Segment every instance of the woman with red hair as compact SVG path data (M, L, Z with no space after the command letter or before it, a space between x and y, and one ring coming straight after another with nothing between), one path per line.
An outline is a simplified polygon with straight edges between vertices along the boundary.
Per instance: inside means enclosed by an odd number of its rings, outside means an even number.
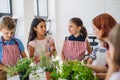
M101 49L101 45L106 49L105 52L109 49L109 47L106 41L105 43L105 41L108 37L109 33L111 30L115 25L117 23L115 19L110 15L106 13L102 13L104 14L101 14L95 17L92 22L93 22L93 30L98 40L99 39L101 42L99 47L97 47L98 49L95 48L95 50L93 50L92 55L91 53L89 60L88 58L88 63L90 63L96 58L97 60L97 55L98 53L97 52ZM106 73L108 69L107 62L106 65L102 65L96 66L98 65L92 66L94 65L87 65L90 67L95 71L96 75L99 79L103 79L104 80L105 78Z

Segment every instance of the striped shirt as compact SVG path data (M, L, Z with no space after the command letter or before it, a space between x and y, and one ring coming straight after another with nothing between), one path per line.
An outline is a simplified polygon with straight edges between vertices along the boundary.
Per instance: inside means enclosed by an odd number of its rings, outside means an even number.
M105 53L106 52L106 48L102 47L99 43L98 46L94 47L92 53L92 55L91 53L89 57L95 60L97 58L96 54L98 53L96 52Z
M104 47L102 47L99 43L99 45L93 48L92 55L91 53L89 57L93 59L94 60L92 64L93 65L99 65L97 66L102 65L104 66L107 65L106 54L106 50L108 50Z

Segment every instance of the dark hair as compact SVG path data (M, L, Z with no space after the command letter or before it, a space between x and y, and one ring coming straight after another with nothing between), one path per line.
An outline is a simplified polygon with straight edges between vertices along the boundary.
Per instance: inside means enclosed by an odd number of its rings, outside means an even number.
M30 31L28 39L28 43L32 40L34 40L37 36L36 31L34 31L34 27L38 27L36 26L41 22L45 22L45 20L41 18L37 17L39 18L34 18L32 21Z
M82 36L84 36L86 39L87 35L87 31L85 27L84 28L83 23L81 19L76 17L72 18L69 20L74 23L76 25L80 27L81 27L80 34L81 32Z
M69 20L75 24L75 25L83 27L83 23L81 19L76 17L72 18Z
M113 60L115 63L116 64L120 67L120 48L119 50L120 46L120 24L116 24L115 26L111 31L109 35L109 39L113 46L115 50L114 51Z
M81 34L82 32L82 36L84 36L86 38L88 34L86 28L83 26L80 32Z
M9 16L4 16L0 18L0 26L1 30L3 28L5 28L9 30L15 29L16 25L16 24L13 18Z
M117 23L115 19L110 15L106 13L102 13L104 14L101 14L97 16L93 19L93 23L97 29L98 28L100 30L102 30L102 36L103 38L108 37L108 35L110 31L115 25Z

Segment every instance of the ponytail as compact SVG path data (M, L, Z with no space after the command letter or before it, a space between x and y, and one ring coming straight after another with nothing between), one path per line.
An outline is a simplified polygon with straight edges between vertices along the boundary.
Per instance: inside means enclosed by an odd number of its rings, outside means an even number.
M80 32L82 36L86 38L88 34L86 29L83 25L83 28L82 26Z

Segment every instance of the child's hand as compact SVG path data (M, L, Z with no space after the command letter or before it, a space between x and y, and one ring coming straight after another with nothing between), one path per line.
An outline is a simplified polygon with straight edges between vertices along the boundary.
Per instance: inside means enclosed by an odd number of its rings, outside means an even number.
M85 64L83 65L89 68L92 68L93 70L93 66L89 64Z
M55 47L52 45L51 44L50 49L51 51L55 51Z
M51 53L50 52L46 52L45 55L48 59L51 55Z
M7 68L8 67L2 64L0 64L0 68L1 70L5 70L5 72Z
M35 58L34 56L34 61L36 65L39 61L40 63L40 56L36 56Z

